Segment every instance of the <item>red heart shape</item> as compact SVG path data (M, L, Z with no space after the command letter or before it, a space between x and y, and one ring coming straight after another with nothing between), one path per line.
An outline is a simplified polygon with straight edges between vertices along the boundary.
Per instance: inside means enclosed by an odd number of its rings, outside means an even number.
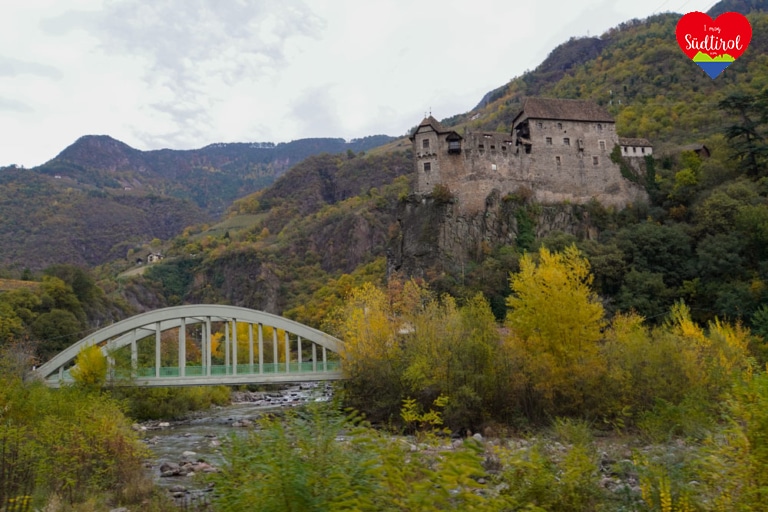
M752 29L750 23L744 15L734 12L723 13L714 20L706 14L698 11L685 14L679 21L676 27L676 35L678 43L685 54L692 59L701 52L712 57L716 57L726 54L736 59L747 49L752 36Z

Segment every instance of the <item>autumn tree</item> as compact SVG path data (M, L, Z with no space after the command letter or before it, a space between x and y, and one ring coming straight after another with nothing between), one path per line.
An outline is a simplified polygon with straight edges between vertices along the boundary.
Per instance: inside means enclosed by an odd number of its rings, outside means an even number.
M343 369L348 379L349 399L350 405L366 412L375 420L386 419L397 415L401 398L402 348L399 338L401 329L407 329L393 317L391 305L385 293L370 283L366 283L359 288L352 290L344 305L336 310L328 321L328 328L344 342L341 355Z
M511 276L510 283L513 294L506 300L510 310L505 323L510 331L507 344L510 356L515 360L519 370L518 390L527 413L535 418L550 415L597 412L599 399L597 389L605 370L604 361L598 346L604 321L604 309L591 288L592 280L589 263L573 244L560 253L554 253L542 247L538 254L538 264L529 253L521 259L519 272Z
M101 348L97 345L90 345L82 348L79 353L76 359L76 364L70 373L77 384L87 389L100 389L105 383L107 378L108 366L107 359L102 353Z

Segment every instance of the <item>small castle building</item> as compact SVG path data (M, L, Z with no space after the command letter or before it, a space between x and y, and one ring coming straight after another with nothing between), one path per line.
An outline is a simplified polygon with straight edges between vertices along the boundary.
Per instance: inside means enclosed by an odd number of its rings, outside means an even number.
M411 136L415 158L417 194L430 194L438 184L447 187L464 213L481 211L489 194L495 190L504 195L526 188L537 201L544 203L570 202L580 204L596 199L603 204L621 207L646 197L642 187L624 178L618 165L611 160L611 152L616 145L620 145L613 118L604 108L591 101L542 98L527 98L521 111L513 120L511 132L467 132L462 135L453 130L446 129L432 116L425 118ZM640 147L647 151L636 156L646 156L652 149L649 144Z
M150 264L157 263L163 260L163 258L162 254L158 253L148 253L146 259L147 263Z
M649 156L653 154L652 144L646 139L642 138L627 138L619 137L619 144L621 147L621 152L622 156L630 158L635 157L640 157Z

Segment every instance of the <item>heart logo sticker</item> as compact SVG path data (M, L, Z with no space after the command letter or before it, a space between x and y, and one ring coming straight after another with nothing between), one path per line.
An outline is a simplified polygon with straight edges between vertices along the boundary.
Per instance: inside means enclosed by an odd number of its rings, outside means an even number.
M734 12L723 13L714 20L706 14L701 12L690 12L680 19L676 27L676 38L683 52L705 71L712 79L716 78L720 73L737 59L747 48L752 36L752 29L750 23L744 15Z

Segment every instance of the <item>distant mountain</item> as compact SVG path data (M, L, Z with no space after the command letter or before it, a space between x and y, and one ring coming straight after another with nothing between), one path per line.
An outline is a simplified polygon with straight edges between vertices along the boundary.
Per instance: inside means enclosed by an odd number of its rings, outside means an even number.
M753 12L768 12L768 2L765 0L721 0L706 13L711 17L714 18L726 12L737 12L746 15Z
M313 154L369 151L394 139L383 134L348 141L338 138L301 139L287 143L217 143L195 150L163 150L140 151L108 136L83 136L50 161L32 170L51 176L57 175L102 188L139 190L193 201L196 205L213 215L220 215L233 200L265 187L292 166Z

